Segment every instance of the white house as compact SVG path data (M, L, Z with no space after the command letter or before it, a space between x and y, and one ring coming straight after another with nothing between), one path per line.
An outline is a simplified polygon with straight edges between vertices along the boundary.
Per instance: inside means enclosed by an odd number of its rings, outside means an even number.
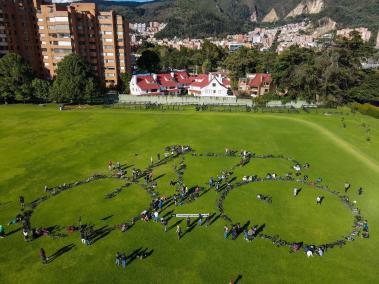
M130 83L130 93L133 95L161 95L160 87L158 83L157 82L157 77L156 73L151 75L133 75L131 80Z
M230 88L230 81L225 75L218 73L211 73L207 74L202 74L195 77L193 82L189 85L188 94L196 96L203 96L222 97L229 96L230 91L228 91Z

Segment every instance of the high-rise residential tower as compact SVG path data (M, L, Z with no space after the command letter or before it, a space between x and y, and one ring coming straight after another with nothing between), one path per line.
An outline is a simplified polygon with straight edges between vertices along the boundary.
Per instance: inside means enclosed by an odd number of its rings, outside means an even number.
M67 55L73 53L80 54L90 65L95 75L107 86L116 86L119 82L121 73L130 71L130 53L129 24L124 18L113 11L105 12L99 12L95 3L73 3L69 5L50 4L39 0L0 0L1 5L0 16L0 55L8 51L17 53L24 57L31 65L36 73L46 78L52 78L56 75L58 62Z

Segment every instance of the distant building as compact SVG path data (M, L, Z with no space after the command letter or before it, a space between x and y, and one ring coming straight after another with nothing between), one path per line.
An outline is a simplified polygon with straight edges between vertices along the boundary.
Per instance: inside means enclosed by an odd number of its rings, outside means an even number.
M370 40L371 36L371 31L364 27L362 27L358 28L350 29L350 28L338 30L337 31L336 35L350 39L350 34L352 31L356 31L360 34L362 39L364 42L368 42Z
M240 93L248 94L249 95L253 97L256 97L264 95L268 93L273 92L275 91L275 87L272 81L272 77L271 74L268 74L259 73L255 74L247 74L247 78L240 79L239 82L238 89Z
M224 75L220 73L210 73L208 74L202 74L195 77L194 80L190 85L188 91L188 95L200 96L223 97L229 96L231 92L230 89L230 80Z
M13 52L22 56L31 66L36 74L41 77L52 78L56 75L57 65L66 55L73 53L81 55L90 65L93 71L105 86L116 86L120 81L120 74L131 70L130 53L129 26L125 19L113 11L105 12L99 12L95 3L50 4L49 1L39 0L0 0L0 56L8 52Z
M130 84L130 91L132 95L175 95L186 94L196 96L212 96L221 97L230 95L230 80L225 75L216 73L202 74L194 76L189 76L187 72L183 71L175 72L161 74L151 74L133 75Z

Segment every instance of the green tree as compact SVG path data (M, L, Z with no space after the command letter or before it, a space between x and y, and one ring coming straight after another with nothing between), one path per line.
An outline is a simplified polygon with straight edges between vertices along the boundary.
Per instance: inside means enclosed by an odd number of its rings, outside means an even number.
M50 82L48 81L36 78L32 82L33 96L37 99L43 102L47 103L49 99L49 96Z
M376 104L374 105L379 105L379 92L378 94L379 86L379 70L375 70L377 71L372 71L367 74L362 84L354 87L349 90L347 94L347 100L350 101L356 101L362 103L367 103L365 102Z
M158 53L156 51L148 49L149 50L144 50L141 55L138 59L136 63L139 70L143 71L147 71L152 73L157 72L159 72L160 68L160 57Z
M84 59L80 55L74 54L70 54L58 63L57 75L51 89L51 96L58 102L71 102L78 103L89 102L99 94L99 89L96 80L91 71L90 67Z
M202 67L202 73L206 73L210 71L211 71L212 65L210 61L210 60L207 59L203 62Z
M203 61L207 60L209 62L210 66L210 71L215 70L220 64L224 59L226 55L226 50L212 43L208 40L204 40L202 46L200 53L201 51Z
M0 95L4 100L6 102L10 102L15 100L24 102L28 101L31 97L32 93L31 82L33 78L33 74L30 66L26 64L22 57L14 53L10 53L0 58Z
M125 72L127 73L122 73L120 77L121 82L119 88L120 92L124 93L125 94L129 94L130 92L130 83L132 76L131 72Z
M228 55L222 64L226 67L226 69L230 71L232 77L236 79L243 77L245 77L246 73L257 73L257 67L259 64L259 52L255 49L251 49L243 47Z

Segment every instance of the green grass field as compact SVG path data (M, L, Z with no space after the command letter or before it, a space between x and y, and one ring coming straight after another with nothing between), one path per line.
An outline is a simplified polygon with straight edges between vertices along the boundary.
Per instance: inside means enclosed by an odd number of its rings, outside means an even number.
M0 106L0 224L4 225L7 233L16 231L0 241L0 283L227 283L241 275L239 283L376 283L379 278L378 236L379 196L379 120L342 110L346 128L341 127L341 114L326 116L321 112L292 114L195 112L191 110L165 112L94 108L59 112L56 106ZM322 176L322 184L342 192L345 181L353 186L347 194L351 200L356 200L363 216L369 221L370 239L358 238L342 247L328 250L323 257L307 258L303 251L290 254L288 248L274 246L270 241L259 238L247 243L241 234L235 241L223 238L223 228L228 222L220 218L208 227L198 225L178 242L174 228L165 233L160 223L138 221L126 234L116 229L89 246L81 244L78 232L56 239L44 236L29 242L24 242L19 225L5 226L20 211L18 197L23 194L27 204L45 194L43 188L85 179L96 173L109 173L107 166L109 160L142 169L148 166L151 155L155 159L158 152L163 156L165 146L175 144L191 145L198 153L223 153L226 147L238 150L245 149L258 154L283 155L311 165L305 172L311 181ZM325 199L321 206L317 206L315 200L320 193L312 187L304 185L298 197L293 197L292 189L299 185L294 182L267 182L249 184L233 189L224 200L224 211L235 222L266 225L262 233L275 234L286 240L320 244L337 240L352 231L353 215L334 195L323 192ZM112 199L105 199L106 195L126 183L116 179L104 179L81 185L50 198L36 207L31 218L32 227L61 226L63 234L67 225L78 225L79 215L85 224L93 224L96 228L111 227L135 216L148 207L151 197L140 185L134 184L124 189ZM214 176L238 163L239 158L221 157L201 157L185 155L184 182L190 187L197 184L206 187L210 176ZM244 167L237 167L233 174L239 182L243 175L257 175L263 177L270 171L282 175L290 171L291 162L278 159L253 159ZM195 201L176 207L171 205L163 213L218 213L216 203L220 194L211 190ZM175 179L174 166L179 159L154 169L160 194L170 195L175 192L169 181ZM148 248L153 253L144 260L134 260L123 270L115 265L115 252L120 251L129 254L140 248ZM50 256L71 243L73 248L46 265L41 264L38 253L42 246ZM272 196L272 205L255 199L257 192ZM371 141L367 141L365 125L369 125ZM363 187L363 195L356 194L358 187ZM169 226L179 220L171 218Z

